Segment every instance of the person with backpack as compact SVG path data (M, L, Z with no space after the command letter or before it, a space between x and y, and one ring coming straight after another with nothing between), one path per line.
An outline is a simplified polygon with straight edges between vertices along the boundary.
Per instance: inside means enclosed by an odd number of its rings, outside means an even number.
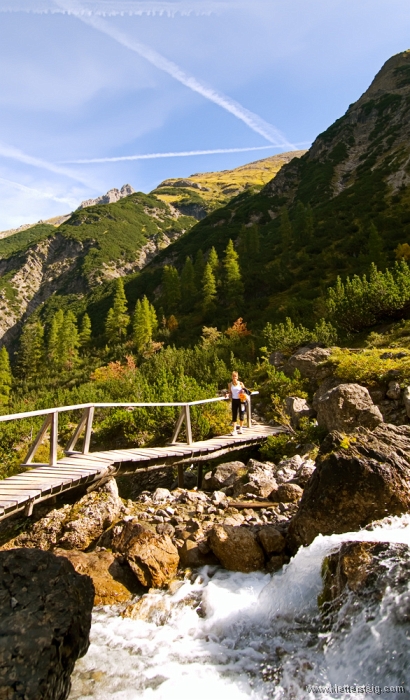
M235 436L243 433L243 426L246 410L247 396L245 386L242 382L239 381L239 376L237 371L232 371L232 380L228 386L228 394L231 400L232 412L232 418L233 428L232 435ZM239 429L237 432L237 427L238 413L239 415Z

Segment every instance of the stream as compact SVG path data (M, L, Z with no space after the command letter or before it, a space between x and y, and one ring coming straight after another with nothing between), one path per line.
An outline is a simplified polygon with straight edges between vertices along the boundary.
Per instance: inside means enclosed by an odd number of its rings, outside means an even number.
M205 567L171 592L150 592L139 601L139 619L123 618L114 606L94 609L89 652L76 663L69 700L202 700L294 700L319 697L325 700L333 698L398 697L395 685L410 690L410 664L408 660L410 629L410 580L400 592L388 586L383 598L371 614L364 608L355 612L350 625L342 622L326 630L319 613L317 597L322 588L321 565L324 557L339 548L341 542L356 540L410 544L410 515L390 519L388 524L370 531L317 537L309 547L301 549L283 570L273 575L260 572L245 574L223 570L219 567ZM311 685L326 687L319 692L308 689Z

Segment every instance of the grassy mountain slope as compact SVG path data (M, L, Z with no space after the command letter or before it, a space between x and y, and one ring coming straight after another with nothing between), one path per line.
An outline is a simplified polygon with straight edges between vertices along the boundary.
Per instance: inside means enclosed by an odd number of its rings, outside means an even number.
M195 216L199 219L203 219L207 214L224 205L234 197L245 191L254 193L258 191L274 177L285 164L289 163L293 157L302 155L306 151L298 151L279 154L241 166L235 169L216 172L198 173L184 179L173 178L163 181L153 192L159 199L172 205L184 213Z

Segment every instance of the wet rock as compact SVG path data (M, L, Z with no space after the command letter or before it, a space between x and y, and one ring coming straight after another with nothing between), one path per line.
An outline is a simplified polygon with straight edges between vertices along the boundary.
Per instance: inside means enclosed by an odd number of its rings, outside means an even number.
M234 571L240 571L246 573L264 568L264 556L263 551L257 540L256 536L250 529L243 527L236 527L217 525L212 528L209 537L209 542L211 549L226 569Z
M401 612L402 622L408 622L410 613L407 581L410 574L410 550L407 545L394 543L354 541L343 543L337 552L326 557L322 566L323 589L319 597L319 603L324 613L334 613L345 605L350 593L356 594L351 599L352 607L363 608L363 603L372 604L379 606L387 587L391 588L397 598L403 593L407 593L407 605L401 605L402 610L394 613ZM361 605L357 606L360 599Z
M298 349L294 355L289 358L285 366L287 372L293 372L296 368L300 373L303 378L307 378L313 380L319 380L323 379L331 373L331 368L323 366L329 358L332 352L328 349L318 347L303 347Z
M315 412L313 408L309 405L305 399L298 397L288 396L285 401L286 405L286 409L289 416L291 424L294 429L298 429L301 418L305 417L309 418L314 416Z
M120 533L113 540L113 548L124 555L130 567L142 585L151 588L163 588L176 576L179 560L178 551L167 534L159 535L144 527L135 519L130 519L124 523Z
M398 515L410 509L410 427L381 424L372 432L361 427L348 437L337 432L332 433L323 441L316 463L316 468L304 491L298 511L291 523L289 530L289 544L292 550L296 550L298 546L310 544L319 533L327 535L358 530L374 520L390 515Z
M285 538L283 536L275 527L268 525L260 529L257 536L263 548L267 555L280 554L284 551L286 544Z
M78 550L62 550L56 549L55 554L66 557L70 561L77 573L89 576L93 582L95 590L94 605L111 605L128 601L131 597L141 591L136 579L126 562L122 562L112 552L104 551L86 553Z
M68 560L40 550L18 549L0 553L0 697L6 700L66 700L70 691L70 677L77 659L85 654L88 648L94 592L91 579L76 573Z
M401 388L399 383L396 381L390 381L388 385L388 390L387 388L386 396L390 399L396 400L400 399L401 392Z
M275 573L282 569L284 565L289 562L289 557L283 554L277 555L272 555L266 565L266 570L270 573Z
M246 468L244 463L240 461L233 461L218 465L215 469L205 475L203 482L203 488L208 491L218 491L222 488L233 486L236 482L240 482L242 477L246 474Z
M181 566L194 568L210 564L218 564L218 560L213 553L205 543L199 543L189 538L184 540L184 542L181 548L178 550L180 559Z
M378 407L374 405L367 389L357 384L341 384L336 387L326 392L317 402L317 417L318 425L325 428L329 431L336 430L347 432L354 430L357 426L361 426L372 429L383 422L383 417Z

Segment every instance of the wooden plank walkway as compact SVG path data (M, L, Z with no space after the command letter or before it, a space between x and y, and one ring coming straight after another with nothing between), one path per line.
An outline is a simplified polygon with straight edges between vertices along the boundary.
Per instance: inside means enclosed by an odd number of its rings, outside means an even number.
M22 511L30 516L34 504L48 499L79 486L89 486L107 476L119 474L129 474L142 470L167 466L188 464L192 462L215 458L227 451L246 448L262 442L269 436L279 434L283 429L253 423L251 428L244 428L244 434L235 436L225 435L202 441L194 442L190 445L181 443L155 448L137 448L96 452L86 454L76 453L69 454L57 462L56 466L35 466L27 471L0 481L0 520Z

